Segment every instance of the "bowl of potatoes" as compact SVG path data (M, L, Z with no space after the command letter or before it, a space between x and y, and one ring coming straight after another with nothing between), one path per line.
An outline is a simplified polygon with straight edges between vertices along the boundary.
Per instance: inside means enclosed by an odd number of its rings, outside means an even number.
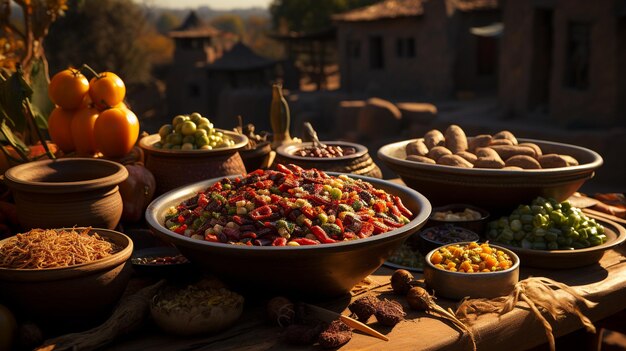
M519 139L508 131L502 131L493 135L466 136L462 128L456 125L451 125L444 132L434 129L426 133L424 137L391 143L379 148L378 156L390 168L409 186L426 195L435 207L451 203L471 203L491 211L503 211L529 201L538 196L549 197L559 201L565 200L583 185L603 163L602 157L592 150L573 145L533 139Z

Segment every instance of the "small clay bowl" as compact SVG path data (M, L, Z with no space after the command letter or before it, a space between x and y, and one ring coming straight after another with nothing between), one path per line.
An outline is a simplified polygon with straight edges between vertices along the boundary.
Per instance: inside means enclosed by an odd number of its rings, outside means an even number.
M355 152L345 156L328 158L322 157L305 157L297 155L296 152L303 148L308 148L313 146L313 142L293 143L282 145L276 149L276 157L273 164L295 164L306 169L315 168L319 170L335 172L349 173L377 178L382 178L382 173L379 167L375 164L366 147L360 144L342 141L322 141L322 143L331 146L339 146L343 148L354 148Z
M468 204L462 204L451 204L434 208L425 227L436 226L447 224L452 224L456 226L468 229L480 235L483 234L491 214L485 209ZM450 211L454 213L463 212L466 208L477 212L480 214L480 218L467 220L461 219L456 220L452 219L438 219L434 218L437 212L445 212Z
M0 268L0 298L22 316L46 323L77 323L99 319L111 313L113 308L123 294L131 275L131 266L127 262L133 250L133 242L129 237L122 233L116 231L99 228L92 228L89 233L96 233L123 248L113 255L91 262L65 267L37 269L22 269ZM0 241L0 246L6 244L11 238ZM73 228L78 231L85 228Z
M431 262L431 257L439 248L433 250L425 256L424 275L426 285L435 291L438 296L459 300L465 297L478 298L492 298L507 295L511 292L519 280L519 272L520 260L518 256L512 251L503 247L489 244L491 248L503 251L508 254L513 262L512 266L506 270L491 272L479 272L475 273L455 272L441 269L434 266ZM461 242L444 246L457 245L464 246L470 242Z
M480 238L478 234L465 228L450 224L444 224L442 225L430 227L422 230L417 234L418 240L418 249L422 255L426 255L429 252L437 248L448 244L460 242L477 242Z
M217 129L234 140L235 144L228 147L222 147L209 150L176 150L155 148L153 145L161 139L157 133L140 139L139 145L145 154L145 167L154 174L156 182L155 196L188 184L212 178L233 175L241 175L246 173L246 168L238 151L242 150L248 143L248 138L244 135L230 131Z
M159 247L153 247L137 250L131 257L131 262L136 273L143 275L156 277L173 278L187 276L190 272L192 267L191 262L184 257L177 248L170 246L163 246ZM178 259L174 262L168 262L164 263L154 262L152 261L165 258L168 257L175 257ZM182 259L177 258L182 257ZM148 261L147 259L152 259Z
M116 162L92 158L66 158L62 159L34 161L15 166L5 172L5 181L13 194L21 227L25 230L36 228L57 228L79 226L114 229L120 220L123 207L118 185L128 177L128 172L124 166Z
M271 151L271 146L270 142L264 142L258 143L254 149L243 149L239 150L239 154L243 160L246 170L248 173L260 168L268 167L266 160L268 156Z

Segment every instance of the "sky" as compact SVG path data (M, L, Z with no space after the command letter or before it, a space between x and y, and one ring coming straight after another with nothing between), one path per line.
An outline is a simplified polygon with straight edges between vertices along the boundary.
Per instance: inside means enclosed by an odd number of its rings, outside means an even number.
M134 1L158 7L177 8L193 8L203 6L207 6L213 9L222 10L228 10L238 8L243 8L258 7L267 8L272 0L136 0Z

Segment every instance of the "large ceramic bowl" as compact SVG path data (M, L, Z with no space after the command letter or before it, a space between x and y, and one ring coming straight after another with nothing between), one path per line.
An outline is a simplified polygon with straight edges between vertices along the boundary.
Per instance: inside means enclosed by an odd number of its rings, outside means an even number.
M436 207L452 203L471 203L493 212L511 209L522 203L528 203L538 196L550 197L562 202L580 188L585 181L593 177L594 173L603 163L602 157L594 151L578 146L546 141L527 139L517 139L521 142L529 142L537 144L545 154L553 153L571 155L580 162L578 166L533 170L510 170L475 168L464 168L433 164L427 164L405 160L406 155L405 148L406 144L417 139L413 139L387 144L379 149L378 156L409 186L427 196Z
M5 182L12 192L16 204L18 217L21 226L25 231L35 228L56 228L78 226L87 226L114 229L120 220L122 212L122 199L117 186L128 177L128 172L124 166L118 163L106 160L89 158L65 158L63 159L34 161L15 166L5 172Z
M175 150L154 148L153 144L161 140L157 133L140 139L139 144L145 154L145 165L154 175L156 182L155 195L162 194L170 190L192 183L216 177L232 175L240 175L246 173L245 165L238 151L243 149L248 143L247 136L230 131L217 129L234 140L235 144L228 147L217 148L212 150Z
M409 188L378 179L352 175L348 176L363 179L370 182L375 187L399 196L415 216L409 223L402 227L385 233L362 239L329 244L300 246L266 247L224 244L192 239L168 230L163 224L165 215L169 208L205 189L220 179L214 179L192 184L164 194L153 201L146 210L146 221L155 234L163 240L174 244L184 256L205 271L216 275L233 286L257 294L283 294L295 296L324 297L345 294L355 285L378 268L392 252L425 223L431 211L431 205L423 195ZM332 175L339 174L328 172Z
M108 257L92 262L66 267L43 269L20 269L0 268L0 294L2 301L21 313L38 321L49 322L66 322L90 320L101 318L111 312L114 306L122 295L128 283L132 271L130 262L127 262L133 250L133 242L128 236L112 230L97 228L92 228L90 233L97 233L122 247L122 250ZM10 238L0 241L0 246L5 244Z
M491 248L503 251L512 259L513 263L511 267L505 270L493 272L481 272L475 273L455 272L441 269L434 266L431 262L431 257L439 248L433 250L425 256L424 273L425 282L429 288L434 289L435 295L453 299L461 299L465 297L478 298L492 298L507 295L511 292L519 280L520 258L512 251L504 247L490 244ZM445 245L441 247L455 245L463 246L470 243L468 242Z
M331 158L313 157L305 157L294 154L300 149L314 146L312 142L296 143L285 144L277 148L274 163L291 164L295 164L305 169L314 168L325 171L347 173L355 174L378 178L382 178L382 173L379 167L375 164L366 147L360 144L342 141L322 141L325 145L339 146L343 148L355 148L355 153L344 156Z

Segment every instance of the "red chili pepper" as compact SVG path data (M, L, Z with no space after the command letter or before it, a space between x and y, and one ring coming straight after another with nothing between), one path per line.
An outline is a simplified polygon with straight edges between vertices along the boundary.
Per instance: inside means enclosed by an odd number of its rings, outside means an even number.
M308 228L310 229L312 226L312 220L308 218L305 218L304 221L304 225Z
M281 197L275 194L271 194L270 196L272 204L273 203L278 203L282 205L280 200L282 199Z
M234 204L239 201L245 200L244 196L242 195L238 195L233 197L228 200L229 204Z
M277 171L278 171L285 174L289 174L290 175L294 173L289 169L283 165L281 164L277 164L276 167Z
M260 196L256 196L254 199L255 206L260 207L267 205L267 204Z
M312 234L322 243L333 243L337 242L337 241L329 237L328 235L321 227L317 226L312 226L310 229Z
M380 221L373 220L369 222L374 226L374 234L378 234L386 232L390 230L390 228L382 222Z
M304 169L301 167L297 165L293 164L289 164L288 167L296 174L300 175L300 174L304 173Z
M392 219L388 218L383 218L383 223L388 226L391 227L398 228L404 226L404 224L402 223L397 222Z
M269 205L266 205L255 209L249 213L249 216L254 220L262 221L263 220L269 218L272 214L273 212Z
M372 206L373 210L378 213L385 213L386 211L386 206L384 203L380 202L375 202Z
M272 246L285 246L288 240L283 237L278 237L273 241Z
M196 217L200 217L204 211L204 208L202 207L197 207L192 211L193 213Z
M335 221L335 223L340 229L342 234L343 232L344 234L344 228L343 223L338 217Z
M347 239L353 239L357 237L355 233L350 231L346 231L345 233L344 231L344 238Z
M244 224L243 218L241 216L237 215L233 215L232 217L233 221L234 222L240 226Z
M390 212L394 214L395 216L400 217L402 214L398 209L392 202L388 201L386 205Z
M368 222L363 222L359 231L358 235L361 239L362 238L368 237L372 235L374 231L374 225Z
M202 193L200 194L199 194L197 203L198 207L202 208L206 207L206 206L209 202L208 198L207 198L206 194Z
M319 244L319 242L308 238L297 238L292 240L293 241L301 245L315 245Z
M317 218L317 216L313 208L308 206L304 206L306 207L301 207L300 210L306 217L312 220L316 218Z
M181 215L180 214L177 218L178 223L184 223L185 221L185 217L184 217Z
M263 169L258 169L254 171L249 173L249 175L254 175L263 176L265 173Z
M205 234L205 238L203 238L207 241L214 242L220 242L215 234Z
M328 205L332 204L332 201L329 200L320 195L316 194L312 195L308 195L304 196L305 199L310 201L318 205Z
M246 238L255 239L257 238L257 234L253 232L249 231L245 232L241 235L242 238Z
M175 232L179 234L184 234L184 233L188 226L186 225L188 224L182 224L182 225L175 229L174 232Z
M393 200L395 204L402 213L408 218L413 216L412 212L407 208L404 205L401 200L398 196L393 196Z

